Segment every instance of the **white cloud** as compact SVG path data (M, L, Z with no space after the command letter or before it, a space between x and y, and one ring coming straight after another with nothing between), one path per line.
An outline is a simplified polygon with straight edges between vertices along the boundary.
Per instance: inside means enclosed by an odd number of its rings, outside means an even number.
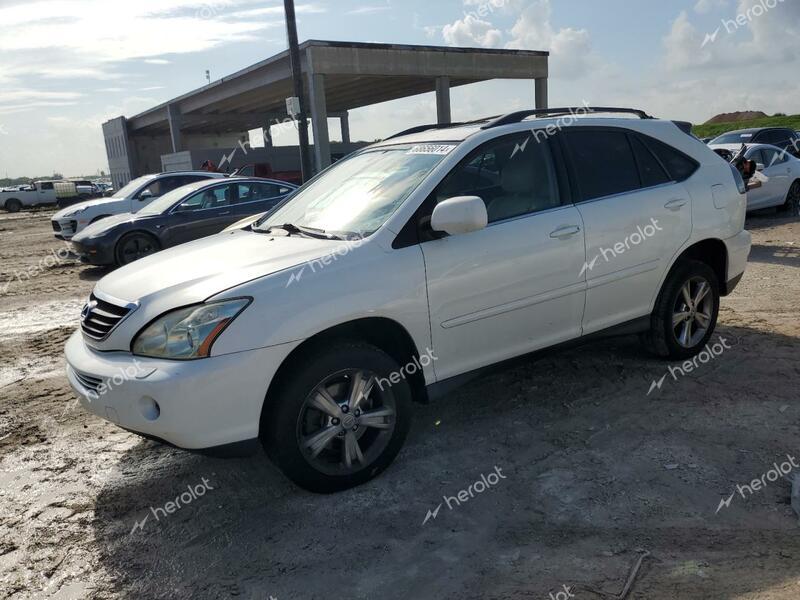
M472 15L468 15L451 24L445 25L442 29L442 36L447 44L453 46L475 46L491 48L501 46L503 35L501 31L493 26L490 22L482 20Z
M558 78L572 79L585 75L599 66L592 50L590 33L585 29L564 28L556 29L551 24L551 9L550 0L533 0L525 5L511 30L512 38L506 47L533 50L547 50L551 52L550 63L551 73Z
M385 12L391 10L391 6L387 5L366 5L353 10L348 11L346 14L355 15L376 14L375 13Z

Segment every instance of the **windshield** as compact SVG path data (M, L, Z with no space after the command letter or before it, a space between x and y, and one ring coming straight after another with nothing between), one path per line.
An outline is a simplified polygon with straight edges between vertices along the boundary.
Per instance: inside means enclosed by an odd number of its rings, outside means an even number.
M138 215L157 215L162 214L169 210L174 204L195 191L211 184L219 184L219 180L211 180L205 179L198 182L191 183L174 189L155 199L137 212Z
M384 223L443 158L455 148L454 144L394 146L368 150L341 161L293 195L289 201L257 225L257 231L286 224L321 230L330 234L364 237L371 235Z
M710 144L734 144L749 143L753 136L753 133L728 133L720 136L711 141Z
M152 180L157 176L154 175L145 175L131 181L115 193L112 197L118 199L125 198L133 194L139 187Z

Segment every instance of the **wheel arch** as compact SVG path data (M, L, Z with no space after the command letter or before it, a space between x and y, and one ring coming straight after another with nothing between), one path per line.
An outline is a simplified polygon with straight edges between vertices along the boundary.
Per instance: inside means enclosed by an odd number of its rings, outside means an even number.
M720 296L728 296L727 281L728 255L727 247L722 240L715 238L707 238L691 245L685 249L676 257L666 275L664 282L668 280L669 276L679 263L683 260L696 260L704 263L711 267L717 277L720 287Z
M305 356L324 345L341 340L361 341L375 346L388 354L401 366L409 363L420 356L417 346L407 329L395 320L385 317L366 317L345 322L319 332L305 340L290 352L278 368L268 387L261 410L260 431L271 409L271 399L292 367ZM411 385L413 400L427 404L428 398L424 377L420 369L415 374L409 374L408 379Z
M8 198L5 200L3 205L4 209L7 209L8 204L15 201L20 204L20 208L23 204L22 201L19 199L15 197L10 197L12 198Z
M159 251L164 249L164 245L161 239L156 235L144 229L134 229L129 231L126 231L117 237L113 244L113 257L115 261L118 261L118 251L122 242L133 235L138 234L145 235L153 239L157 243Z

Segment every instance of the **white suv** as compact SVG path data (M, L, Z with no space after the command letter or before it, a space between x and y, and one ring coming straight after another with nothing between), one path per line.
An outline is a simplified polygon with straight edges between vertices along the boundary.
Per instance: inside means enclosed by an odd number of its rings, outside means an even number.
M475 123L417 128L357 152L322 173L252 227L207 237L151 256L101 278L82 314L82 325L66 345L68 379L88 410L125 428L186 449L242 453L260 442L287 476L310 491L331 492L366 482L384 469L400 450L409 427L412 400L424 401L505 360L559 344L604 334L637 333L654 355L682 360L702 350L715 328L721 295L729 294L743 275L752 239L744 226L746 203L744 184L736 171L709 148L667 120L586 117L566 123L529 111Z
M226 174L201 171L190 172L174 172L144 175L133 180L124 186L111 197L85 201L73 204L56 213L50 220L57 239L69 240L90 224L109 216L127 213L135 213L155 199L168 192L184 185L205 179L226 177Z

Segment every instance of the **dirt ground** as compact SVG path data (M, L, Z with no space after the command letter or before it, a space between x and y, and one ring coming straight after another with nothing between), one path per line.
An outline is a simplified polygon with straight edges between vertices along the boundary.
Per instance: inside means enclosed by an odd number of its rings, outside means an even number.
M747 274L735 293L722 301L716 353L684 375L669 375L668 364L642 354L635 338L608 340L536 360L481 380L415 412L413 431L395 463L377 481L331 497L308 494L289 483L262 455L233 461L196 456L141 439L85 413L76 403L63 372L63 346L95 281L105 272L77 264L51 234L48 210L0 217L0 598L78 598L409 599L597 599L596 590L618 595L639 557L647 550L629 599L686 599L705 598L795 600L800 597L800 526L790 504L790 484L775 473L800 457L800 365L800 221L767 214L747 220L755 241ZM467 502L442 501L471 489ZM177 498L182 507L169 514L162 509ZM763 478L751 493L736 487Z

